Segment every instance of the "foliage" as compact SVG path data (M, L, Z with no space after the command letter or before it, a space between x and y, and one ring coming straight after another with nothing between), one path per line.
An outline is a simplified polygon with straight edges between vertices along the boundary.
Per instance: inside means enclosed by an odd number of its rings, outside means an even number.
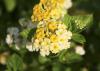
M100 1L98 0L92 0L94 1L88 0L72 0L73 4L72 8L69 9L68 12L64 17L63 21L69 30L72 31L73 35L71 40L69 41L73 42L70 44L72 45L70 49L61 51L61 52L56 55L54 54L49 55L51 56L44 57L40 56L38 52L29 52L25 47L26 42L30 42L32 40L30 39L33 35L35 30L36 30L36 26L34 29L33 25L27 27L27 25L32 24L32 23L30 20L32 13L33 6L37 4L40 1L38 0L0 0L0 64L0 70L3 71L62 71L60 70L67 71L100 71L100 50L99 46L100 46L100 8ZM9 28L10 27L18 27L20 31L18 38L21 38L20 43L14 42L13 45L9 46L6 44L5 40L7 33L8 35L7 28ZM86 53L84 56L80 56L79 54L75 53L75 48L77 45L84 46ZM2 54L5 52L9 52L7 60L7 62L4 66L2 63L1 60ZM19 44L16 46L18 46L22 45L20 50L14 49L16 48L15 43ZM25 42L21 42L24 40L25 40ZM21 19L25 19L24 21ZM14 39L16 39L15 37Z

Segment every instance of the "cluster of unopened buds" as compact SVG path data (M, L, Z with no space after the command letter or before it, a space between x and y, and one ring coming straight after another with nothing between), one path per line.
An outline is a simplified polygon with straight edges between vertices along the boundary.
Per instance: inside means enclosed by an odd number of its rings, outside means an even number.
M32 18L32 22L36 24L35 22L38 22L37 26L36 31L32 39L32 46L27 46L26 48L30 51L39 51L42 57L43 56L47 56L51 53L52 53L56 54L60 52L61 50L70 48L70 42L71 44L70 40L72 35L71 31L67 30L67 27L62 21L63 18L66 13L66 10L70 8L72 6L72 2L69 0L40 0L39 4L35 5L33 9L33 14L31 18Z

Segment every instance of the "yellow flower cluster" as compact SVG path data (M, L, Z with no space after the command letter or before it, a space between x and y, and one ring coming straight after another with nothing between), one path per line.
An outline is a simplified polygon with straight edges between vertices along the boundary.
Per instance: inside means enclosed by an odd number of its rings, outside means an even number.
M31 17L33 22L38 21L47 20L54 19L58 19L63 17L66 12L66 9L70 8L72 4L70 0L40 0L40 3L36 5L33 9L33 13L32 17Z
M49 55L50 51L51 53L55 53L55 54L59 52L64 49L68 49L70 46L70 41L69 40L71 39L72 33L70 31L66 30L66 26L60 21L56 22L58 21L48 21L46 22L42 21L41 23L40 21L37 27L36 33L33 40L33 50L36 51L40 51L40 54L43 56Z
M70 0L40 0L40 3L36 5L33 9L33 13L32 18L31 16L33 22L38 22L36 32L33 38L32 37L33 48L32 46L32 51L39 51L42 56L46 56L50 54L50 53L54 53L55 54L59 52L64 49L68 49L70 47L70 43L69 39L70 41L72 34L70 31L66 30L67 28L65 24L63 23L62 23L61 19L62 19L66 12L66 9L70 8L71 6L72 5Z

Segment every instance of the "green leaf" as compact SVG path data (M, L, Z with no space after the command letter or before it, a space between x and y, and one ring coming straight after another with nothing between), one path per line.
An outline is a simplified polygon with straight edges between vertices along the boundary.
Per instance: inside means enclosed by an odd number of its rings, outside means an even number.
M63 21L67 27L68 29L69 30L73 32L78 32L82 31L85 27L90 25L93 19L92 15L81 15L75 16L71 16L67 14L66 14L63 19Z
M16 5L16 0L4 0L4 3L7 11L10 12L11 12L15 9Z
M72 71L71 67L68 67L64 70L67 71Z
M63 19L64 24L66 25L69 30L72 30L72 25L73 27L72 22L72 17L67 14L66 14Z
M39 55L39 59L38 57L40 63L43 64L51 60L46 57L40 56Z
M73 18L77 27L77 28L82 29L90 24L91 24L91 22L93 19L92 15L83 15L85 16L80 15L78 16L73 16Z
M80 34L74 33L72 37L72 40L78 43L84 44L85 41L86 43L85 37L84 36Z
M55 62L56 63L53 63L52 71L61 71L61 68L60 70L61 66L59 63Z
M7 64L7 71L23 71L23 62L21 58L21 57L16 54L14 54L8 59Z
M66 51L66 50L62 52L61 53L59 56L59 61L63 63L67 63L68 64L77 62L82 60L82 57L74 52L72 51Z

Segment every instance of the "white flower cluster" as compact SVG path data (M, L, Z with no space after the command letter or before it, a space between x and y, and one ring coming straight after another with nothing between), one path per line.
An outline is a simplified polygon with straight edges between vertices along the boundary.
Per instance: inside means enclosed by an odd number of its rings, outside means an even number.
M76 46L75 51L77 54L81 55L85 55L85 51L83 47L81 46Z
M70 44L69 40L71 39L72 33L71 32L66 30L66 27L63 23L59 22L47 22L49 23L45 22L47 23L40 22L38 25L36 32L35 37L33 41L34 45L33 43L33 50L39 51L40 49L40 53L42 56L49 55L50 51L51 53L55 53L55 54L61 51L61 50L70 48Z
M6 42L9 46L13 44L15 38L16 40L19 35L19 29L16 27L10 27L7 29L7 33L8 33L6 37Z
M7 29L7 33L6 40L5 40L8 45L8 46L12 47L13 43L15 46L15 48L19 50L19 46L17 45L21 42L18 41L20 41L19 36L19 29L16 27L10 27Z
M6 43L10 46L11 46L13 42L13 38L11 34L7 34L6 39Z

